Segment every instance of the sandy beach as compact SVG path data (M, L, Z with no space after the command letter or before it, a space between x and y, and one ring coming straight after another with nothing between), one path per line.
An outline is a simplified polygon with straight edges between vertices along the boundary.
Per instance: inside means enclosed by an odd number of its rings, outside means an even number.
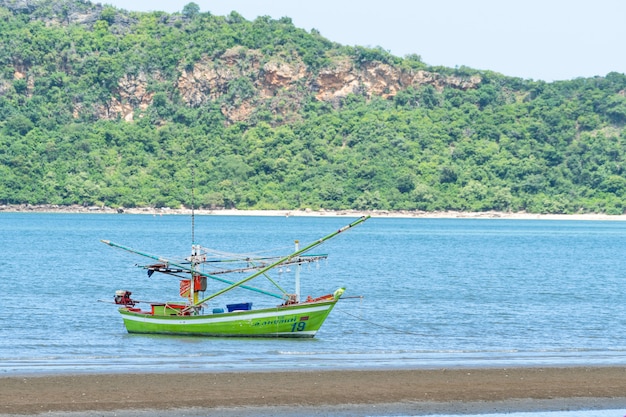
M463 218L539 220L590 220L613 221L626 221L626 215L611 215L599 213L569 214L543 214L520 212L497 212L491 211L479 212L441 211L436 212L414 211L397 211L375 210L368 211L348 210L313 210L309 209L295 210L254 210L220 209L213 210L201 209L195 209L193 214L200 215L227 216L267 216L290 217L315 217L319 216L334 217L360 217L366 215L381 218ZM35 205L23 204L21 205L0 205L0 212L79 213L170 215L188 215L192 214L192 209L153 208L149 207L135 208L117 208L94 206L82 206L78 205L62 206L46 204L42 205Z
M469 412L478 413L519 411L626 408L626 367L523 368L503 369L472 369L356 370L275 372L102 374L75 374L12 376L0 377L0 415L35 415L40 413L111 416L176 415L312 415L414 415L449 412Z

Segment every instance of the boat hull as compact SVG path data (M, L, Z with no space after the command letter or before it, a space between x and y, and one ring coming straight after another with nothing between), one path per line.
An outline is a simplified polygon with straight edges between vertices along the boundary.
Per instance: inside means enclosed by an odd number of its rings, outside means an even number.
M311 338L315 336L336 303L338 299L333 299L329 301L296 304L272 308L205 315L154 315L148 312L138 312L126 307L119 309L128 333L226 337L268 337Z

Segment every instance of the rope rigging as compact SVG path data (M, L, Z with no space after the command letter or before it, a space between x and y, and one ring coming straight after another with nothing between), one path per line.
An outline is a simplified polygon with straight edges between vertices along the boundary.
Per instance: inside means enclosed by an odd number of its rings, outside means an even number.
M358 316L347 312L340 309L335 308L335 311L345 314L353 318L364 322L377 327L382 328L398 333L417 336L426 336L423 334L404 330L376 323Z

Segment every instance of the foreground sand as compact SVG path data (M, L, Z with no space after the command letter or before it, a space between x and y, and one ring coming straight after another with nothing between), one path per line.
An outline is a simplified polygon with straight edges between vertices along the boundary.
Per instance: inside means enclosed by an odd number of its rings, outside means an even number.
M337 415L388 415L395 414L416 415L437 412L473 412L478 413L515 411L589 409L626 409L626 367L579 367L547 368L400 370L356 370L277 372L99 374L20 376L0 377L0 415L51 413L60 416L72 411L78 415L106 416L183 415Z

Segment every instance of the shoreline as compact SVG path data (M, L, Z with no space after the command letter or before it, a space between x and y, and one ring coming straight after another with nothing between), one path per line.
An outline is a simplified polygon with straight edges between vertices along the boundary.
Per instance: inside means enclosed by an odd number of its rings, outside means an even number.
M520 212L498 212L494 211L478 212L444 211L431 212L419 211L398 211L376 210L365 211L353 210L313 210L309 209L287 210L273 210L203 209L195 209L193 214L211 216L304 217L358 217L369 215L374 218L405 218L448 219L460 218L471 219L504 219L527 220L584 220L607 221L626 221L626 214L618 215L611 215L599 213L571 214L543 214ZM0 205L0 213L61 213L70 214L87 213L100 214L163 215L191 215L192 210L186 208L180 209L144 207L140 208L117 208L94 206L82 206L78 205L64 206L46 204L42 205Z
M104 415L130 416L159 415L177 416L202 415L262 416L267 415L353 416L402 414L409 415L455 412L485 413L523 411L563 411L575 409L626 409L626 367L613 366L599 367L467 368L460 369L348 370L178 373L76 374L21 376L0 376L0 416L49 414Z

